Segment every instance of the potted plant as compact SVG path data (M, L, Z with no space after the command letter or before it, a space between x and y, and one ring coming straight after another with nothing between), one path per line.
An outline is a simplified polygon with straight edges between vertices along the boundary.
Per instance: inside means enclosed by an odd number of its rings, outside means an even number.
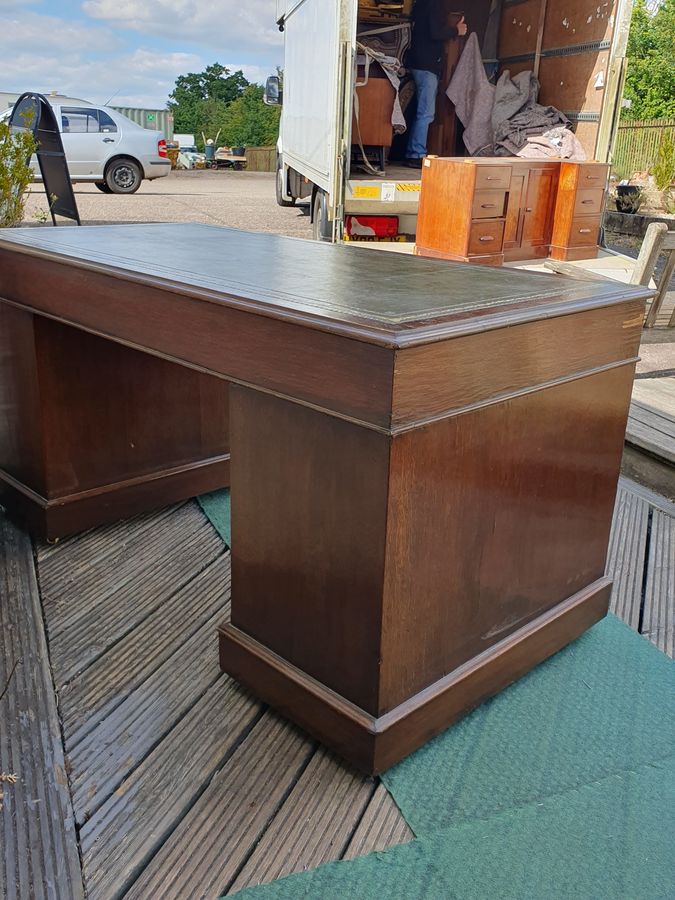
M617 210L622 213L637 214L644 201L643 190L639 185L635 185L625 182L616 185L616 194L615 201Z

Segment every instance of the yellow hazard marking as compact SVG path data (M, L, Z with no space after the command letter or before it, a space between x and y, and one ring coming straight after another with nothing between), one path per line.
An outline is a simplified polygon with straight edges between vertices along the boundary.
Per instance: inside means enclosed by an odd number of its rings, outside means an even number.
M352 194L354 198L363 199L379 199L380 197L381 185L370 186L366 185L362 185L360 186L354 186L352 190Z
M410 192L420 192L421 187L421 183L397 183L396 186L397 191Z

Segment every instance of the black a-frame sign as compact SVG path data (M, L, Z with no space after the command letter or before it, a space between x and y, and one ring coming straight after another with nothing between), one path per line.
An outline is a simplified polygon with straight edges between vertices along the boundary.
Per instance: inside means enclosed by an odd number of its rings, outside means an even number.
M10 119L11 129L32 132L37 146L36 153L53 223L56 226L56 215L71 219L81 224L68 169L59 127L52 107L42 94L27 92L20 96L14 105Z

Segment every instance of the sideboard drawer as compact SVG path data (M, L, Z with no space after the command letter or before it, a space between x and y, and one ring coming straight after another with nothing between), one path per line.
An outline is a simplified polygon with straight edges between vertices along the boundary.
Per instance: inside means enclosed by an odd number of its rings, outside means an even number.
M472 219L499 218L505 216L506 202L506 192L495 190L493 191L480 191L475 194L472 210Z
M504 221L479 221L472 224L469 240L468 251L469 255L483 255L501 252L503 243L504 225Z
M601 213L603 208L605 193L603 188L585 188L577 191L574 208L574 216L591 215L597 215Z
M596 216L591 217L578 217L573 220L570 230L568 244L573 247L597 244L600 226L600 218Z
M508 190L510 185L512 170L511 166L498 166L476 165L476 171L475 190L499 189Z
M596 187L604 189L607 181L610 166L603 164L593 163L579 166L577 184L579 189Z

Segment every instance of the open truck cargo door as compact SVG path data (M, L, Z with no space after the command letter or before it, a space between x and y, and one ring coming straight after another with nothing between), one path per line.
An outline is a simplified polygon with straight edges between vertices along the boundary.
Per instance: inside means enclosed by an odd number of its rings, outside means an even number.
M541 83L539 103L557 107L571 120L589 158L604 162L610 161L610 154L619 116L625 69L625 57L633 0L519 0L512 2L505 0L502 10L498 51L500 72L509 69L512 75L524 70L534 70Z
M281 139L284 164L300 173L324 193L328 219L332 222L336 238L342 225L346 159L349 147L352 69L356 34L356 3L347 0L277 0L278 21L285 33L284 88Z

